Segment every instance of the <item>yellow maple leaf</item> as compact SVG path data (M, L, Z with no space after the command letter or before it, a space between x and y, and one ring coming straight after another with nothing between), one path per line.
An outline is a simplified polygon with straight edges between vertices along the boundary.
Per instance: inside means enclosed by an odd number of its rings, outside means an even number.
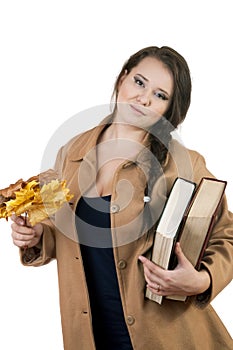
M25 212L29 211L35 196L35 193L39 191L40 190L38 181L31 181L23 188L22 188L17 191L15 191L15 199L12 199L6 202L6 209L8 216L11 216L14 212L16 215L20 215Z
M0 207L0 218L6 218L7 220L7 215L6 206L4 202Z
M42 186L40 193L36 200L34 200L32 209L28 213L29 220L32 226L48 217L52 215L61 208L64 203L70 200L74 196L69 193L69 189L66 188L66 181L52 180L51 182Z
M52 180L48 183L44 183L40 189L40 184L37 177L28 182L25 186L14 192L14 198L7 200L1 204L0 209L0 218L8 218L13 214L20 215L27 212L29 223L33 226L38 223L52 215L66 202L70 200L74 196L70 194L69 190L66 186L66 181Z

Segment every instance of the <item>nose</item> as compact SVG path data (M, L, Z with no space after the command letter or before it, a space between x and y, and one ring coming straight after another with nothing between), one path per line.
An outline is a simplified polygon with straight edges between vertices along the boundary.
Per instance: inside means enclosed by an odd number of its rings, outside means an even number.
M151 102L151 96L149 91L144 90L139 93L141 94L138 94L137 98L137 102L147 107L150 106Z

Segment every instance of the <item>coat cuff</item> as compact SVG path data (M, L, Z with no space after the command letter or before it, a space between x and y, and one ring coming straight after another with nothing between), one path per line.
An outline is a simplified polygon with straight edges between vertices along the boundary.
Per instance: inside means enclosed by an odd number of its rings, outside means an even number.
M41 253L41 248L35 246L31 248L22 249L21 247L20 252L21 260L24 265L27 265L32 263L40 257Z
M209 273L210 279L211 280L209 288L205 291L204 292L197 295L193 297L193 302L196 307L201 308L205 308L211 301L213 297L213 287L211 274L208 268L203 264L202 263L200 270L205 270Z

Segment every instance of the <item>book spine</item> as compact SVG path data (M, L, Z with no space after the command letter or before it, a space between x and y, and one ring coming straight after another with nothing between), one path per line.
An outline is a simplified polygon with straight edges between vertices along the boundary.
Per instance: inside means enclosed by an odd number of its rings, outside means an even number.
M222 201L221 199L216 210L216 211L212 217L205 240L202 247L200 254L197 260L197 262L195 266L196 269L199 270L201 266L201 261L205 253L205 251L207 247L211 234L213 230L214 225L215 225L217 214L217 212Z

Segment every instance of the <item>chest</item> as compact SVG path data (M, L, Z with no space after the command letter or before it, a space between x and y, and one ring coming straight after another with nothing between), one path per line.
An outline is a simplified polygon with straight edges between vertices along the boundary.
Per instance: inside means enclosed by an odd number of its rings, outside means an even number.
M95 174L93 177L93 182L87 193L88 196L104 196L112 194L113 183L114 181L115 175L118 171L122 172L122 166L129 161L132 161L134 154L128 150L122 150L122 147L120 148L110 144L108 150L106 145L100 145L96 150L95 158L95 162L91 164L96 168L94 170Z
M98 169L97 168L96 176L96 180L94 184L91 188L88 195L92 195L103 196L111 194L113 185L113 180L118 167L122 164L122 160L120 159L113 159L105 163Z

